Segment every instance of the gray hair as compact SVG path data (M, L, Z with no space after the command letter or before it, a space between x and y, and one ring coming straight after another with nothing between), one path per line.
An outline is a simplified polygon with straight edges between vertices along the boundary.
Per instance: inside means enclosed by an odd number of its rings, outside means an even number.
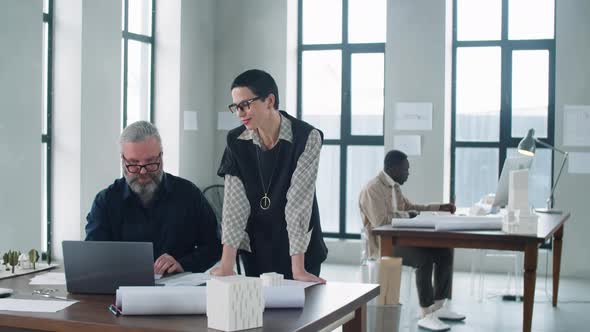
M156 139L160 146L160 149L163 150L162 145L161 138L157 128L149 122L145 121L138 121L128 125L123 131L120 136L120 144L121 148L124 143L128 143L141 142L145 141L152 137Z

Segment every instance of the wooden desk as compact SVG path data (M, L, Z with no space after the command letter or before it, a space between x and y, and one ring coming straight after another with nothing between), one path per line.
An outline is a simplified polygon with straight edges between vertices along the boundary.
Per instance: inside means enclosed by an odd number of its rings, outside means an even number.
M469 231L439 232L429 229L406 229L394 228L390 225L382 226L374 229L373 233L381 237L381 256L392 256L392 245L401 246L432 247L488 249L520 251L524 251L524 292L523 315L523 331L531 332L538 252L539 246L550 238L554 238L553 247L553 297L552 301L554 308L557 303L564 222L571 216L568 214L539 214L537 235L517 235L507 234L500 231Z
M114 302L114 295L75 295L66 293L65 286L28 286L31 275L0 281L0 287L14 289L13 298L46 299L31 294L33 289L46 288L55 288L59 290L57 294L81 301L57 313L41 313L0 311L0 330L4 331L6 327L46 331L90 331L103 332L126 331L216 331L207 329L207 315L165 316L126 316L116 317L107 310L107 306ZM262 328L249 330L250 331L317 331L344 317L351 312L355 312L355 317L343 325L343 331L365 331L366 321L366 303L379 294L379 285L342 283L331 282L325 285L317 285L306 289L305 307L301 309L268 309L264 312ZM23 331L18 329L10 329L10 331Z

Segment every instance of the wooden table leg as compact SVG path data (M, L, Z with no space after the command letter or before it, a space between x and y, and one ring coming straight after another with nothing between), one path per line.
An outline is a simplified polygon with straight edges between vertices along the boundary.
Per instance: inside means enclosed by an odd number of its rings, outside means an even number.
M364 304L355 310L354 317L353 319L345 323L342 327L342 332L366 332L366 304Z
M562 249L563 225L563 223L559 228L554 234L553 251L553 274L552 278L553 282L553 294L552 302L553 308L557 306L558 295L560 274L560 268Z
M523 332L530 332L532 327L532 322L534 298L536 279L536 274L538 254L538 247L536 243L533 242L526 245L524 253L524 292L523 315Z
M380 235L381 241L381 249L380 247L381 253L381 257L387 257L392 256L393 250L393 240L391 236L384 235Z

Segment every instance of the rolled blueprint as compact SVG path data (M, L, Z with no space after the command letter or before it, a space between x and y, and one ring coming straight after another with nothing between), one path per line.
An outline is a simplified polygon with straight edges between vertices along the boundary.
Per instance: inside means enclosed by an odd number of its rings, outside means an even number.
M116 293L116 304L121 310L124 315L172 315L195 314L206 314L206 287L184 286L161 287L157 286L142 286L130 287L120 287ZM305 298L305 287L299 285L297 286L284 286L264 287L264 292L265 308L300 308L304 306Z

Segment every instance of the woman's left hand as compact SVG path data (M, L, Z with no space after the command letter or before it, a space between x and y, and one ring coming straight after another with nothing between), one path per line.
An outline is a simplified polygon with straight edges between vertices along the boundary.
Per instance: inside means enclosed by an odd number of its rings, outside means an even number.
M323 284L327 281L310 273L304 270L300 272L293 272L293 279L296 280L306 282L314 282Z

